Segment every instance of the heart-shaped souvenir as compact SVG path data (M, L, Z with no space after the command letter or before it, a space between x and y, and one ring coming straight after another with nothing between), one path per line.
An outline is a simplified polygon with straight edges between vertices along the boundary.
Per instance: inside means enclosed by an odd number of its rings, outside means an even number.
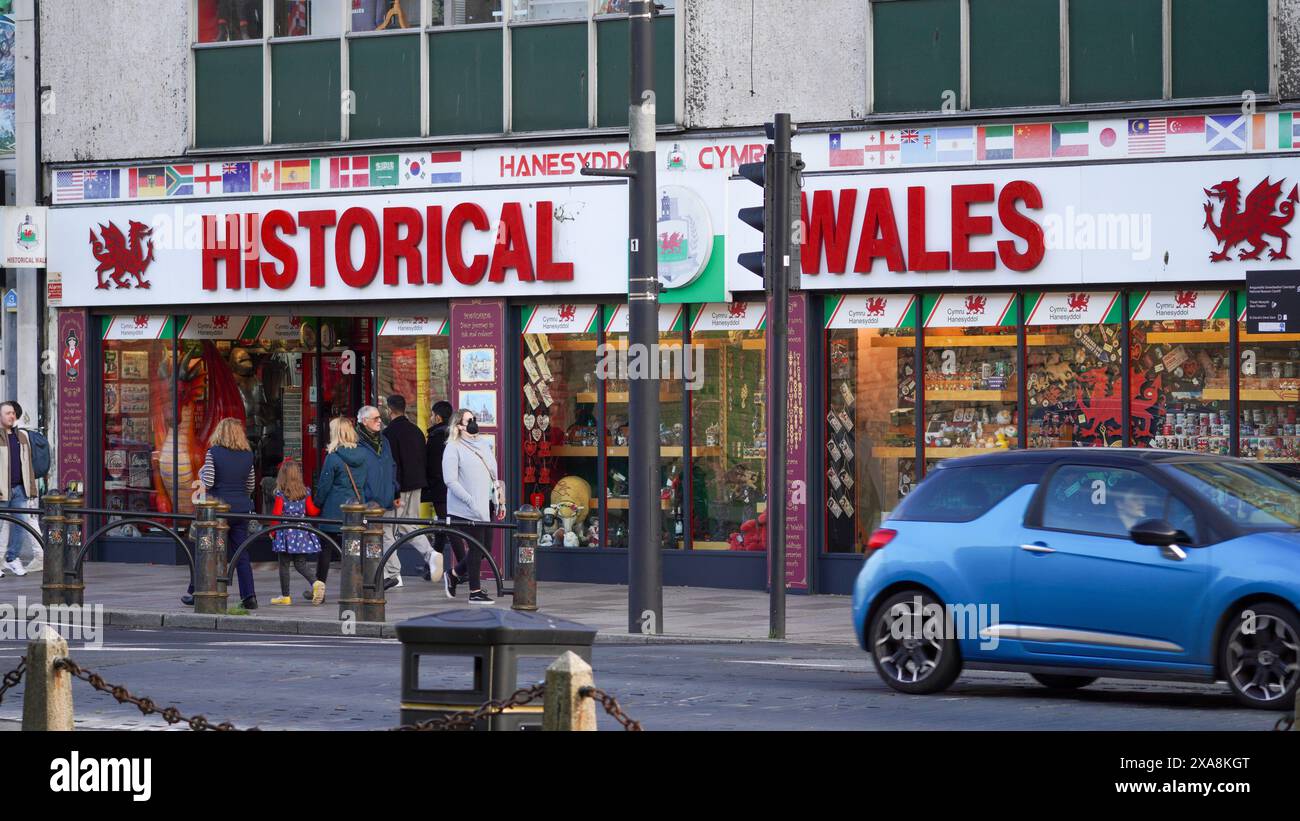
M527 455L530 456L534 455L536 453L537 447L536 443L530 440L524 443L524 450Z
M523 480L525 484L530 484L536 481L535 471L534 467L530 465L525 470Z
M543 414L537 418L537 422L541 430L544 431L548 429L550 425L550 418L549 414Z
M540 511L543 509L545 501L545 495L541 493L534 493L530 496L530 500L534 508Z
M539 428L534 428L531 432L531 434L533 441L540 441L542 437L542 430Z
M535 415L529 413L524 415L523 421L526 430L531 430L536 423L536 419Z
M551 482L549 467L544 467L541 469L539 481L540 483L549 485Z
M551 444L549 440L545 441L541 442L539 449L539 454L542 456L551 456Z

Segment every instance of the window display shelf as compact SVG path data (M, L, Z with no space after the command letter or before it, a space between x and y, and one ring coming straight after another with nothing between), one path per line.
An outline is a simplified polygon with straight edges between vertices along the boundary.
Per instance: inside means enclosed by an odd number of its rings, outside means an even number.
M692 344L699 347L708 348L736 347L736 343L728 338L717 338L694 335L692 339ZM746 338L740 340L740 349L745 350L764 350L766 343L764 337Z
M869 343L869 347L876 348L910 348L915 346L916 342L914 336L879 336L870 338Z
M597 446L580 446L562 445L551 447L550 451L552 456L575 457L593 457L597 456Z
M1162 343L1166 344L1185 343L1225 343L1229 341L1228 331L1219 331L1149 332L1146 337L1148 343Z
M1241 389L1239 393L1239 400L1243 402L1295 402L1300 401L1300 387L1287 390L1279 389ZM1229 399L1229 388L1208 388L1201 392L1200 398L1207 401L1212 400L1221 400L1225 401Z
M627 404L630 400L630 394L626 392L606 392L606 404ZM575 400L580 403L595 403L597 399L597 392L578 392ZM680 402L682 397L680 392L667 392L661 391L658 398L662 402Z
M1013 403L1018 401L1018 391L1014 390L931 390L927 389L924 395L925 401L977 401L1006 402Z
M730 543L725 542L703 541L697 540L692 542L693 549L698 550L708 550L727 551L731 549Z
M926 335L925 346L932 349L943 348L982 347L1016 347L1018 337L1014 334L999 334L997 335L974 335L952 336Z
M723 455L722 447L712 447L702 446L691 448L691 454L693 458L719 457ZM660 457L671 458L682 458L684 450L683 446L660 446ZM629 457L629 446L610 446L607 455L612 458L623 457ZM557 449L553 448L553 454Z
M932 447L926 447L924 453L927 458L946 458L986 454L1003 450L999 448ZM915 450L913 446L878 446L871 449L872 456L878 458L910 458L915 456Z
M1274 334L1270 333L1262 334L1252 334L1244 330L1244 325L1239 336L1239 340L1243 342L1300 342L1300 334Z
M1026 347L1058 346L1063 345L1071 345L1075 344L1075 340L1073 336L1066 334L1026 334Z
M551 349L562 351L596 351L598 342L594 339L553 339L549 340Z
M606 508L610 510L629 510L629 500L627 497L609 497L606 502ZM666 511L671 509L672 505L670 501L661 499L661 509ZM591 510L596 509L597 500L593 499Z

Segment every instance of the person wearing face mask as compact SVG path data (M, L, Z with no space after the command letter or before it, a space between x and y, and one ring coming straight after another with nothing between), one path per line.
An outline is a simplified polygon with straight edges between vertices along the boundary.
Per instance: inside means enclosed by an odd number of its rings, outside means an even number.
M496 458L491 440L479 435L478 425L473 412L463 408L454 412L442 461L443 478L447 488L447 514L454 523L460 523L460 530L487 547L491 545L489 527L469 523L490 521L492 502L496 504L496 518L503 519L505 515L504 501L498 492ZM443 577L445 590L449 597L454 597L458 585L468 582L470 604L492 604L493 600L481 590L480 577L481 553L471 549L466 540L453 537L450 541L455 561L449 557L445 564Z

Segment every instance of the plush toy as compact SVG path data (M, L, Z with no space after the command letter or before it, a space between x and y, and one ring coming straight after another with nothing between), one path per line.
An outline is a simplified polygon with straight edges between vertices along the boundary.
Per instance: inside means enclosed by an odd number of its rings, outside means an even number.
M579 537L577 533L572 531L564 533L563 541L564 547L574 548L579 547Z
M742 549L748 551L763 551L763 543L759 536L759 530L757 521L753 520L748 520L741 524L742 543L743 545Z

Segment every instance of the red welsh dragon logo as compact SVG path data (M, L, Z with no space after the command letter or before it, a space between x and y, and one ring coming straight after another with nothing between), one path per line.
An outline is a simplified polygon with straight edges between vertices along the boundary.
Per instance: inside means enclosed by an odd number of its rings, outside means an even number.
M729 316L736 318L741 318L745 316L747 311L747 303L741 302L738 302L729 304Z
M150 284L143 276L149 265L154 259L154 240L143 241L153 232L151 228L140 222L131 219L126 236L112 221L106 226L101 224L99 237L92 228L88 234L93 254L99 264L95 271L98 277L97 289L107 289L109 285L105 278L106 272L116 288L129 288L133 286L126 276L134 276L136 288L149 288Z
M213 329L220 330L228 329L230 316L212 316L211 323Z
M867 297L865 305L867 316L881 316L885 313L886 307L886 297Z
M666 253L673 253L679 251L682 242L684 238L680 232L659 234L659 246L660 250Z
M1290 259L1287 250L1289 235L1284 229L1293 218L1298 198L1297 186L1293 185L1291 192L1278 206L1285 177L1272 184L1267 177L1246 194L1244 206L1240 206L1240 177L1224 181L1204 191L1209 199L1204 203L1205 221L1202 228L1208 228L1221 245L1220 250L1210 252L1210 261L1215 262L1227 260L1231 249L1243 242L1248 243L1252 248L1239 250L1237 257L1241 260L1256 260L1267 247L1269 259ZM1277 237L1281 246L1275 251L1269 245L1264 236ZM1214 222L1215 199L1222 202L1219 223Z
M565 322L569 322L574 320L576 316L576 305L572 304L564 304L559 307L559 319Z
M987 297L980 295L968 295L965 300L965 309L968 314L983 314L987 301Z
M133 318L134 326L141 329L149 327L149 315L138 315Z
M1198 291L1176 291L1174 295L1174 299L1176 307L1190 309L1195 307L1198 296Z
M1067 297L1067 304L1070 311L1077 312L1081 312L1087 310L1090 299L1090 294L1086 293L1070 293Z

